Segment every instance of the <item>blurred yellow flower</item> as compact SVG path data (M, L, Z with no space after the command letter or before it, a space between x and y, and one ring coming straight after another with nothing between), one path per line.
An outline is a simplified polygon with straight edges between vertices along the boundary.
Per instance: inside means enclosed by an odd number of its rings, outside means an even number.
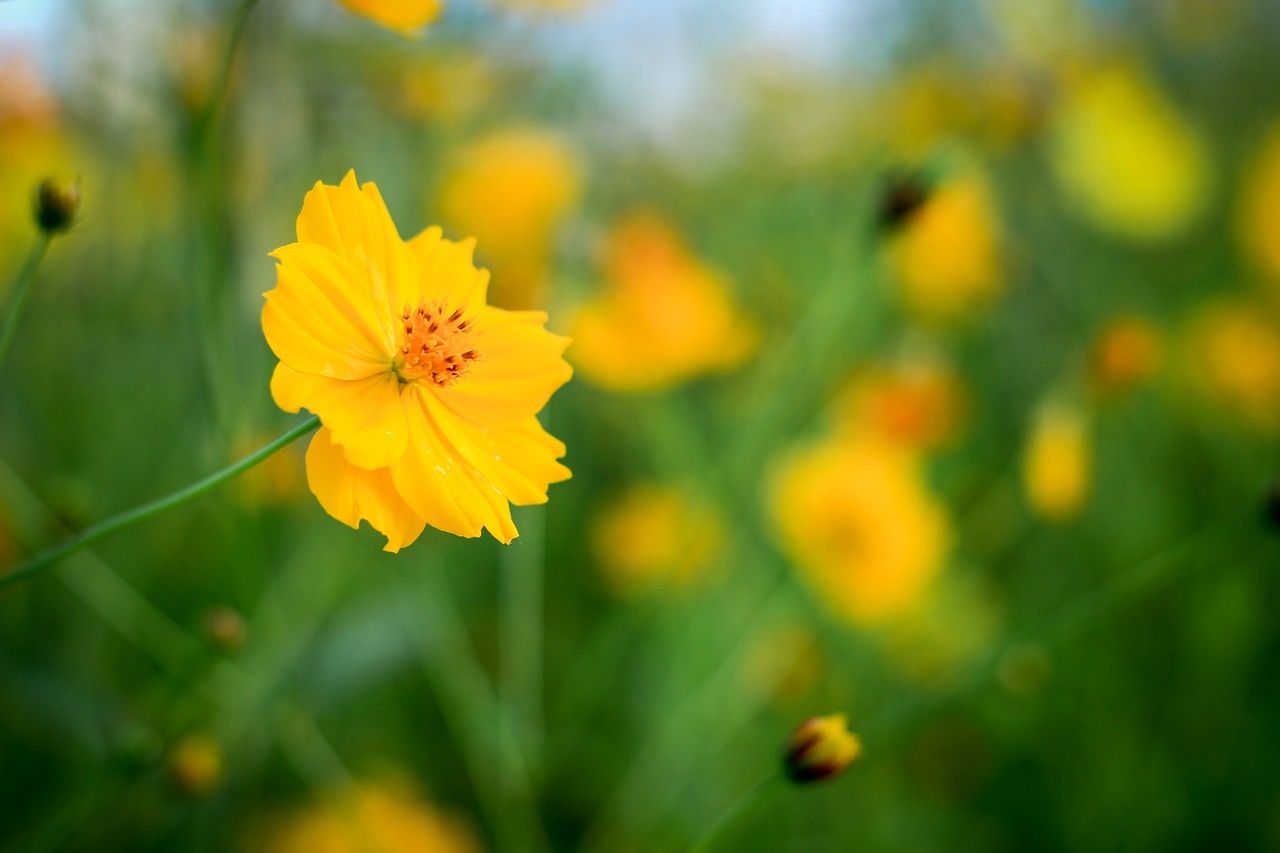
M1103 327L1094 341L1090 353L1089 373L1091 386L1095 392L1104 395L1120 394L1131 389L1152 377L1159 368L1162 346L1159 333L1148 321L1140 317L1115 317Z
M196 734L185 737L176 744L168 759L168 774L173 783L182 793L195 797L204 797L214 792L222 782L225 771L223 749L217 740L206 734Z
M964 423L967 405L967 395L960 378L944 365L932 359L915 358L897 364L873 366L856 376L843 407L843 424L853 431L871 430L889 440L917 450L932 450L944 446L956 437Z
M247 853L477 853L481 848L474 835L465 824L450 816L439 813L418 798L393 787L362 782L351 791L321 806L297 813L268 826L245 844Z
M565 447L542 429L535 415L572 372L561 356L568 340L546 332L544 312L509 312L485 304L488 273L472 265L473 240L451 243L433 226L407 242L401 239L374 184L359 187L351 171L337 188L318 183L307 195L297 223L298 242L276 249L278 284L267 296L261 321L268 344L280 360L270 383L274 400L287 412L309 409L324 423L310 444L306 465L310 487L327 513L355 528L364 519L387 537L386 551L395 551L417 539L426 524L462 536L477 537L483 528L504 543L518 536L508 504L545 503L548 484L569 478L571 472L556 461Z
M441 217L464 233L475 234L488 260L500 274L503 289L495 289L495 296L507 304L522 308L541 303L554 234L561 221L578 200L581 192L581 178L574 153L563 140L547 131L531 128L504 130L479 141L463 151L445 178L440 200Z
M1042 518L1057 522L1065 521L1077 515L1085 503L1091 482L1092 450L1085 413L1077 406L1058 400L1051 400L1041 406L1034 416L1028 441L1023 453L1022 468L1024 486L1031 506Z
M1259 307L1244 300L1219 302L1202 310L1192 324L1185 350L1189 358L1189 371L1201 390L1212 400L1232 414L1267 432L1280 429L1280 329L1274 319Z
M437 18L443 9L443 0L337 0L351 12L365 17L407 36L413 36L423 27Z
M951 538L949 519L943 507L927 489L917 454L869 434L860 436L840 436L804 450L786 460L773 489L772 510L786 552L823 600L839 617L858 625L878 624L907 613L921 601L944 566Z
M1072 84L1055 118L1053 163L1059 183L1070 200L1096 226L1115 235L1136 240L1157 241L1177 236L1201 212L1207 199L1210 166L1203 142L1191 124L1148 77L1131 67L1115 67L1086 74Z
M719 551L723 540L723 525L718 515L708 507L692 500L680 489L650 485L632 488L596 517L592 532L592 541L597 559L614 591L625 594L662 585L687 585L707 571Z
M583 375L596 384L617 391L652 391L712 372L731 369L742 364L754 352L759 336L757 327L737 312L722 277L692 256L669 226L653 216L636 215L618 225L611 236L604 261L608 292L582 306L574 326L571 358Z
M1245 177L1238 217L1239 236L1245 252L1258 269L1274 281L1280 282L1280 124L1273 128L1264 141Z
M393 105L405 115L414 119L428 119L451 125L459 125L475 117L487 106L500 84L493 62L483 54L472 51L437 49L429 53L413 56L407 61L398 55L386 70L386 86L394 95Z
M909 311L926 321L943 322L956 320L987 304L1000 290L1002 283L999 254L999 228L989 189L984 179L976 174L967 174L942 183L890 239L890 257L896 273L902 301Z

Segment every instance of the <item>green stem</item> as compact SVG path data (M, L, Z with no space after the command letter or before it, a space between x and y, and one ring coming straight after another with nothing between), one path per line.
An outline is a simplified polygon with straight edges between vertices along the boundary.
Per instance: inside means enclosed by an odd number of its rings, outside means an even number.
M28 577L86 546L113 533L190 502L256 465L320 425L319 416L313 416L255 452L193 484L161 498L116 515L90 526L78 534L40 552L0 576L0 590Z
M746 791L725 808L689 849L689 853L707 853L722 832L734 823L738 817L760 801L765 791L782 778L778 772L774 772Z
M5 318L3 328L0 332L0 370L2 370L6 358L38 268L47 250L50 240L50 235L42 230L37 238L27 259L19 273L14 285L15 293L11 306Z

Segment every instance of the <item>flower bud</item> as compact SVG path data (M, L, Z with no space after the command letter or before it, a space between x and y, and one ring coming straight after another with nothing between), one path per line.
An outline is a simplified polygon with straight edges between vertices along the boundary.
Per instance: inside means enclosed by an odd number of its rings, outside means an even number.
M879 200L878 219L880 226L887 231L893 231L914 215L925 203L929 198L930 188L922 177L908 173L893 175L882 188Z
M189 735L181 740L172 751L167 764L168 774L175 787L188 796L199 798L212 794L222 782L224 771L224 754L220 744L209 735Z
M227 606L216 606L207 612L204 618L204 633L209 643L221 652L232 653L243 647L248 635L248 626L243 616L236 610Z
M52 234L64 231L72 225L78 212L80 204L80 195L79 180L73 179L50 178L43 181L37 190L35 215L39 227L47 233Z
M802 723L792 732L787 741L784 756L784 767L789 778L796 783L806 783L832 778L838 775L857 758L861 751L861 741L848 731L845 714L833 714L825 716L810 718Z

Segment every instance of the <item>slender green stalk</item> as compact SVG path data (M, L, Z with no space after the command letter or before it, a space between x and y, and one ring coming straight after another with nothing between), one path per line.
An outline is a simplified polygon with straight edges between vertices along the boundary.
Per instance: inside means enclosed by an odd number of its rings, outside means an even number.
M40 231L29 255L13 285L14 293L9 309L5 316L3 328L0 332L0 370L2 370L16 330L38 268L47 250L50 240L49 232Z
M520 510L520 538L501 550L501 600L499 697L516 732L516 748L520 749L520 755L510 756L504 764L504 787L512 788L516 774L523 776L523 764L536 774L541 765L542 697L542 669L545 554L545 508L529 507Z
M161 498L116 515L90 526L80 533L34 555L0 576L0 589L21 581L72 553L113 533L190 502L256 465L320 425L319 416L313 416L263 447L215 473L193 484Z
M689 853L706 853L711 850L719 835L736 821L741 815L759 802L767 790L783 778L780 773L774 772L746 791L725 808L689 849Z

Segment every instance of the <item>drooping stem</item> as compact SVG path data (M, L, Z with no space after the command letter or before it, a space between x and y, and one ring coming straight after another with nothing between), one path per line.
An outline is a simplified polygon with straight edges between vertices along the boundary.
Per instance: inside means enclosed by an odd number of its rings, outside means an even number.
M38 268L47 250L50 240L49 232L41 231L37 237L29 255L13 285L14 294L9 308L5 315L3 328L0 332L0 370L2 370L16 330Z
M113 533L141 522L174 508L184 505L207 493L261 462L320 425L318 416L312 416L263 447L215 473L195 483L166 496L118 514L88 527L80 533L39 552L0 576L0 589L18 582L46 568L72 553Z

